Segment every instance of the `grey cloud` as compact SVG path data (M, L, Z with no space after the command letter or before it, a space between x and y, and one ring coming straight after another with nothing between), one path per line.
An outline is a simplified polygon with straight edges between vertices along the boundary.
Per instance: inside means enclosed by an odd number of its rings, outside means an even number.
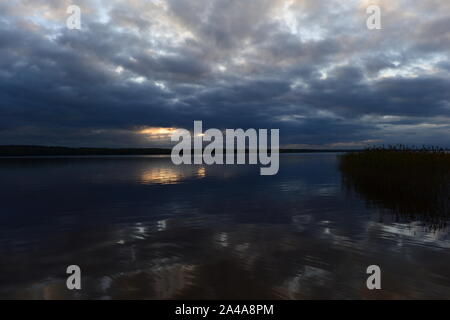
M135 129L144 126L167 126L192 127L192 120L204 120L206 126L223 128L230 127L280 128L282 144L331 145L335 143L380 140L386 143L408 141L447 145L450 137L446 123L450 116L449 38L448 17L445 12L449 2L433 0L433 5L412 1L405 12L402 8L408 1L385 4L384 26L382 31L366 30L364 9L348 3L339 5L334 1L282 1L162 0L158 2L140 1L79 1L83 13L83 31L65 29L65 1L16 1L0 3L2 14L0 21L0 118L1 144L18 143L89 145L110 145L110 141L122 145L158 144L135 134ZM401 117L402 121L386 121L390 117ZM413 138L410 133L415 125L417 129Z

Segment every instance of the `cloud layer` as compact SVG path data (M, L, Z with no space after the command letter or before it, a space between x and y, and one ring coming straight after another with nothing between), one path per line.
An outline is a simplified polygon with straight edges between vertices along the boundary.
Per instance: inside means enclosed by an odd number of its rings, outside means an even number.
M374 142L428 144L450 146L450 2L446 0L350 1L284 0L134 0L124 1L80 0L76 1L36 0L0 0L0 144L44 144L78 146L150 146L167 144L167 140L141 134L145 128L191 128L194 120L204 120L204 127L231 128L280 128L282 146L358 146ZM368 30L366 9L369 4L378 4L382 11L382 30ZM81 6L82 30L66 29L67 7L72 4Z

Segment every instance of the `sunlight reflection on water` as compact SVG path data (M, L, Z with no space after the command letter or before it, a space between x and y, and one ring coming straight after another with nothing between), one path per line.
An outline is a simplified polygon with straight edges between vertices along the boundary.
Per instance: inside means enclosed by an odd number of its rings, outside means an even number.
M101 299L124 298L153 299L185 298L234 299L281 298L285 299L332 298L450 298L450 243L448 228L431 229L422 221L398 221L398 217L374 208L367 208L362 199L346 192L342 186L334 155L282 155L279 175L269 177L259 176L259 168L250 166L173 166L168 158L47 159L18 162L0 162L2 209L0 217L0 298L82 298ZM76 293L65 289L65 267L76 262L83 270L83 290ZM365 268L371 264L380 264L383 274L383 291L370 293L365 286L366 277Z

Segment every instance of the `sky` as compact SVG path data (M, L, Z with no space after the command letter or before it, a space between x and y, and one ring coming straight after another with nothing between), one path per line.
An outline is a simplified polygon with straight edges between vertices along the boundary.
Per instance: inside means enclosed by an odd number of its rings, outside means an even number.
M25 144L100 147L137 147L170 146L170 133L179 128L193 129L193 120L202 120L204 128L280 129L281 147L350 148L376 144L408 144L450 147L450 0L151 0L0 0L0 144ZM381 10L381 30L369 30L366 25L368 5L378 5ZM81 8L81 30L67 29L67 9L72 4Z

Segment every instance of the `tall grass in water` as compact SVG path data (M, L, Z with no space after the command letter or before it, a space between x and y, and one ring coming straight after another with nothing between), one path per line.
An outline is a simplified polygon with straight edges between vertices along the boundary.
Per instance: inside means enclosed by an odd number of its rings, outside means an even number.
M411 220L421 220L435 228L444 227L450 218L450 153L442 149L436 148L408 148L404 146L392 146L390 147L380 147L372 148L359 152L345 154L340 157L339 166L345 186L363 196L370 205L391 210L399 218L405 218Z

